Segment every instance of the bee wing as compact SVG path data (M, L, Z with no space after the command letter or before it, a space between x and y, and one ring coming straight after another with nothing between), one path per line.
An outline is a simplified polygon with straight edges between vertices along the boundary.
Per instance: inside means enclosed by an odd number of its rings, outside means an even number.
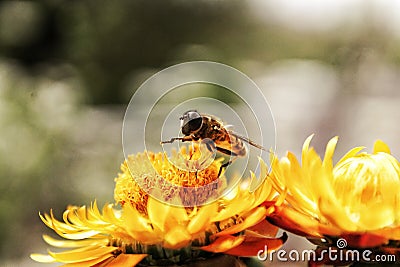
M260 145L259 145L250 139L246 137L240 135L230 130L228 130L228 132L229 134L234 136L243 141L255 147L265 151L269 151L268 150Z
M224 128L229 131L233 131L232 130L234 127L235 126L230 124L228 125L224 125Z

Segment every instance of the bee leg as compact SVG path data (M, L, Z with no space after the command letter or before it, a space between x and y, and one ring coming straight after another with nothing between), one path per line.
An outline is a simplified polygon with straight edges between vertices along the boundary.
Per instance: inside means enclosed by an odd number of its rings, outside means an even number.
M219 170L217 178L218 177L219 177L222 171L222 169L223 169L230 165L235 160L229 160L229 161L221 165L220 169Z
M173 137L175 138L171 138L170 140L165 141L161 141L160 144L172 143L178 140L182 140L184 138L177 137Z
M169 140L163 141L160 142L160 144L172 143L179 140L180 141L184 142L187 141L192 141L192 138L189 136L186 136L182 137L174 137Z

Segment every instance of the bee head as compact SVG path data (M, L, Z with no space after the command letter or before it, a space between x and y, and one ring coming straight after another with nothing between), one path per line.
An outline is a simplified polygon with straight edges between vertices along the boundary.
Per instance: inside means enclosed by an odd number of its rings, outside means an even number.
M196 132L201 129L202 123L202 116L195 110L190 110L186 112L185 112L181 118L180 116L182 133L186 136Z

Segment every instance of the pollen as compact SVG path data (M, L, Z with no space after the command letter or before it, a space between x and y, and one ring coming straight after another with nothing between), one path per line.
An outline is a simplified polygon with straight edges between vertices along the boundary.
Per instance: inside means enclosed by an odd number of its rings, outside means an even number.
M123 206L127 203L129 203L135 208L143 215L147 215L147 207L148 195L139 185L132 176L127 165L126 160L121 166L122 173L119 173L117 178L115 179L116 185L114 191L114 198L117 202Z
M121 166L121 172L115 180L116 184L114 192L115 201L123 206L128 202L143 215L147 215L147 205L149 194L155 190L161 191L162 196L166 201L175 197L179 197L183 203L191 203L193 197L196 197L197 201L204 202L213 197L215 197L223 190L226 185L226 180L223 175L217 177L222 164L222 159L213 160L210 165L197 171L189 171L199 164L197 160L202 156L197 147L182 148L179 152L175 151L170 158L164 153L157 153L149 152L130 155L126 161ZM188 169L178 167L173 163L177 163L181 166L186 164ZM195 196L187 192L194 189Z

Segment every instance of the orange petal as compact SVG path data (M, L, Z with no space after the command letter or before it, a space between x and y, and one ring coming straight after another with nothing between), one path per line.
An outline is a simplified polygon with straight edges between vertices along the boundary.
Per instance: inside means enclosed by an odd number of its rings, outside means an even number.
M256 240L253 239L252 241L246 241L246 240L236 247L231 249L224 252L226 254L237 256L247 257L256 256L260 251L267 252L273 251L279 249L286 241L288 237L286 233L282 233L284 234L279 238L260 238Z
M225 236L217 238L211 245L201 247L202 250L210 252L219 253L224 252L235 247L239 245L244 241L245 237L243 236L235 236L227 235Z
M387 238L377 235L369 233L356 234L352 233L347 233L349 234L342 234L341 237L345 239L347 242L347 247L364 248L375 247L383 245L388 243L389 241Z
M275 212L267 217L268 221L277 226L288 231L301 236L312 237L322 237L324 234L333 236L341 234L339 230L332 226L324 225L320 223L315 219L307 215L305 215L285 206L281 206L279 207L275 207Z
M273 224L281 228L297 235L304 236L313 236L312 234L308 232L308 229L304 228L299 222L294 219L295 217L299 216L299 214L295 214L296 212L287 208L279 207L275 207L275 212L267 217L267 220ZM304 216L303 220L308 219L310 219L308 217Z
M279 228L274 225L273 225L266 220L264 220L259 223L249 228L245 231L246 238L250 236L253 237L262 237L266 238L269 237L274 237L277 233Z
M396 227L388 227L381 229L373 231L374 233L374 234L386 237L387 239L394 240L400 240L400 226Z
M267 208L271 207L275 205L276 201L272 200L273 201L265 201L259 205L266 207Z
M108 267L114 267L127 266L131 267L135 266L147 256L147 254L120 254L119 256L115 258L112 262L106 265Z

